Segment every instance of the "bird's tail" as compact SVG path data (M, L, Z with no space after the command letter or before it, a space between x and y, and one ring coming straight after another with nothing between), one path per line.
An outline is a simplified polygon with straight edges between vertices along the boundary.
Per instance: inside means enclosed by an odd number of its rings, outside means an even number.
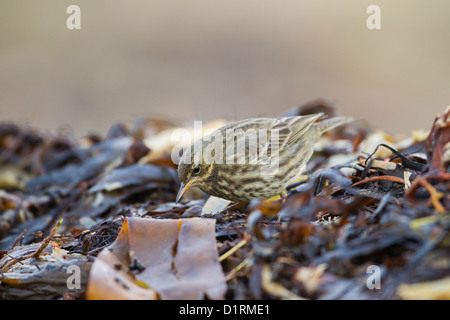
M346 124L354 121L358 119L351 117L332 117L334 118L330 118L314 123L314 126L321 132L319 133L323 133L336 127L345 124Z

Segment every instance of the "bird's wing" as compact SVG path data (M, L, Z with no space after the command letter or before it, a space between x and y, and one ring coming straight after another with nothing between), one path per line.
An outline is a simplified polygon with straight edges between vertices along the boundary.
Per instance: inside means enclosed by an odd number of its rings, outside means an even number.
M277 119L265 118L250 119L238 122L224 128L223 132L229 130L231 134L226 134L225 139L227 148L224 151L224 155L225 163L233 163L242 164L246 163L263 164L270 162L272 157L280 152L284 149L289 147L297 142L311 126L316 120L323 116L323 112L315 115L287 117Z
M279 138L278 139L273 146L278 147L280 151L284 148L287 148L296 143L308 130L316 120L323 116L323 113L316 114L304 116L300 116L280 118L272 127L272 130L278 131Z
M244 128L246 129L239 128L227 134L225 139L226 143L224 149L225 163L230 164L241 164L256 163L261 151L267 149L267 139L264 139L264 133L265 131L262 126L255 126Z
M240 164L257 163L261 150L267 150L267 129L271 127L275 119L267 118L254 118L236 122L221 128L221 132L223 135L224 143L223 147L224 163L229 164Z

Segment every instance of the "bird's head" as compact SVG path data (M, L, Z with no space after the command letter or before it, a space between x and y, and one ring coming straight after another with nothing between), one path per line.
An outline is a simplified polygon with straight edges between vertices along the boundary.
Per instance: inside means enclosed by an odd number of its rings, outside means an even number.
M191 187L198 187L202 188L206 183L212 172L212 166L207 164L203 160L201 156L201 150L199 156L198 152L199 148L197 151L194 144L189 151L182 156L178 165L178 175L181 183L179 191L176 198L176 202L177 204L185 192L187 190Z

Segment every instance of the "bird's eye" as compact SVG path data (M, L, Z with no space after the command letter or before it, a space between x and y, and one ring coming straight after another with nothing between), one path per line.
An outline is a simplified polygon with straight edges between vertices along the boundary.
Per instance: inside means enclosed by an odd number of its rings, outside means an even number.
M200 169L201 170L199 165L198 164L195 168L194 166L193 173L193 174L197 174L200 173Z

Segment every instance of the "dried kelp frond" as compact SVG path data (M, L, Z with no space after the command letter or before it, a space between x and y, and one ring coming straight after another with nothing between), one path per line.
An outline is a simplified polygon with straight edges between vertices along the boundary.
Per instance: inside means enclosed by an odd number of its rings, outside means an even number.
M450 268L450 150L450 107L435 119L427 135L416 133L400 142L387 133L369 130L366 125L356 122L324 136L308 166L308 174L288 188L288 199L268 201L255 199L250 204L236 204L210 199L196 189L189 192L182 203L174 203L179 182L170 153L174 145L169 136L178 128L173 124L158 120L140 119L132 129L120 124L113 126L105 139L93 135L75 140L70 130L61 130L55 134L7 123L0 123L0 262L2 268L0 290L3 298L85 298L84 291L89 290L88 297L95 297L106 288L116 298L148 299L180 297L242 299L432 299L449 297L448 275ZM93 261L95 266L94 282L83 281L81 290L73 294L63 283L70 263L80 266L85 280L90 275ZM161 287L148 271L158 267L157 252L164 249L165 238L169 244L165 268L160 269L162 280L181 272L187 277L171 282L171 289ZM323 112L332 116L336 112L331 101L320 100L288 111L289 115ZM367 282L372 270L379 270L379 289L372 290ZM171 224L171 235L159 232L160 222ZM194 246L191 241L202 242L207 233L209 247ZM53 228L59 219L65 219L57 231ZM218 127L223 121L209 123L208 128ZM117 255L109 249L119 247L121 254ZM195 262L212 268L202 269ZM130 237L126 243L120 234ZM45 282L52 278L53 286Z

